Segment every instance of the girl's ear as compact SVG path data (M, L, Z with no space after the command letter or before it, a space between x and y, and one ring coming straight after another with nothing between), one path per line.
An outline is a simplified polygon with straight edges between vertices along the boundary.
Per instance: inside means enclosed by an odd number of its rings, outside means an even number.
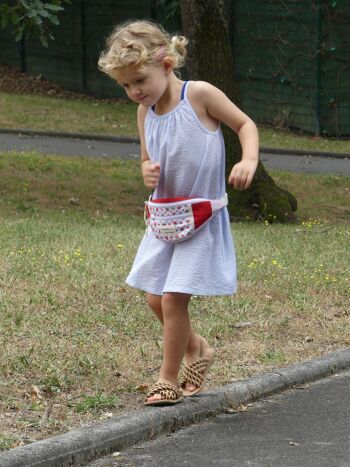
M164 57L162 61L163 68L166 73L166 74L170 74L173 70L173 64L172 60L168 57Z

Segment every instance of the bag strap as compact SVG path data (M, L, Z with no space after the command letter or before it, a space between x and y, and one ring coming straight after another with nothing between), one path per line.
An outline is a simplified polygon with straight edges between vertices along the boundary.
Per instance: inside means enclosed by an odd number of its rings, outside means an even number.
M211 203L213 211L215 211L219 210L224 207L228 205L228 196L226 192L225 194L222 198L215 200L211 200Z

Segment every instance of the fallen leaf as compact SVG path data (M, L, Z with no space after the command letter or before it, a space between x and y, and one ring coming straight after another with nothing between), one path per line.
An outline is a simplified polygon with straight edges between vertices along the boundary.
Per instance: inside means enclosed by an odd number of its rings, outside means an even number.
M236 329L241 329L249 327L253 325L253 323L251 322L242 322L238 323L235 323L231 325L228 326Z
M68 201L70 205L79 205L79 198L75 197L70 197Z
M36 385L32 385L34 386L31 386L31 398L34 399L36 398L41 400L42 399L42 395L40 390Z
M42 426L48 423L49 420L51 416L53 406L53 402L50 402L47 407L43 416L40 422L41 427Z
M148 387L148 385L144 384L140 384L142 385L137 386L137 390L141 392L143 392L147 391Z

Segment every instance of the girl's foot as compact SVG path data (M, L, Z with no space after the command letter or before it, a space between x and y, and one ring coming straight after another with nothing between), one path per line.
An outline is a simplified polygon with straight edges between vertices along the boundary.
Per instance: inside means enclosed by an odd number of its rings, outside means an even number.
M206 376L210 366L214 358L215 353L214 349L210 347L207 341L202 336L198 336L191 349L187 350L185 357L186 364L185 369L185 378L181 385L184 396L190 396L198 393L203 389ZM197 384L193 384L195 380Z
M177 403L183 400L183 395L181 389L177 383L167 380L160 380L151 387L149 391L145 401L145 405L153 405L172 404Z

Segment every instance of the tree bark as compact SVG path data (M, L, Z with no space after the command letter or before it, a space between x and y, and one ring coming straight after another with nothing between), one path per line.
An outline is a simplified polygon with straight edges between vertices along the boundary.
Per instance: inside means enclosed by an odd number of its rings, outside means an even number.
M180 0L183 33L189 40L188 50L187 69L191 80L203 80L209 82L223 91L237 106L241 107L240 97L234 71L234 59L229 37L228 23L225 8L224 0ZM287 222L295 219L294 212L297 208L297 202L292 194L277 186L260 161L250 189L240 193L228 186L229 198L229 211L232 218L251 218L271 221ZM226 175L227 179L234 164L241 160L241 147L237 135L230 129L224 126L223 131L226 149Z

